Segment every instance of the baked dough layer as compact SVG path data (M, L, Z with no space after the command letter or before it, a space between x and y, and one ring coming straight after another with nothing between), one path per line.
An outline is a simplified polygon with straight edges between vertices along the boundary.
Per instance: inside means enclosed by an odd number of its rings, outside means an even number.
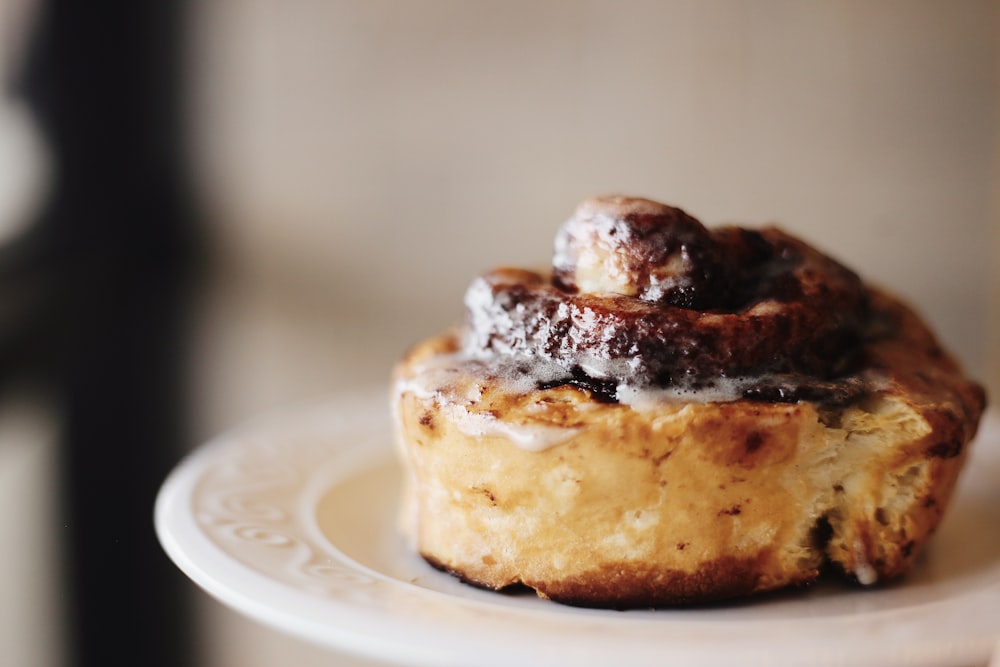
M817 402L658 400L638 406L601 400L587 388L566 384L545 388L519 381L501 366L464 355L458 331L449 331L418 345L396 366L393 396L398 447L407 475L401 522L415 549L431 563L472 583L495 590L522 583L543 597L570 604L618 608L667 606L719 600L813 582L828 565L864 585L895 579L909 568L943 517L984 405L983 389L965 378L919 319L900 300L870 290L871 309L888 332L863 346L864 363L854 374L867 388L862 397L844 404Z

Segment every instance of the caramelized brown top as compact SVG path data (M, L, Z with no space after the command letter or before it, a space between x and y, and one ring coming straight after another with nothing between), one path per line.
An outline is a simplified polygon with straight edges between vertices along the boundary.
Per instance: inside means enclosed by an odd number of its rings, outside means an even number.
M564 368L567 380L594 386L627 382L640 385L696 387L726 378L762 377L749 396L767 400L797 400L817 391L822 395L853 394L852 385L837 382L857 365L863 339L871 327L867 290L856 274L810 246L775 228L756 230L728 227L710 230L679 209L643 199L608 197L586 200L558 232L552 274L512 269L493 270L472 283L466 298L468 317L466 351L479 355L495 354L551 363Z

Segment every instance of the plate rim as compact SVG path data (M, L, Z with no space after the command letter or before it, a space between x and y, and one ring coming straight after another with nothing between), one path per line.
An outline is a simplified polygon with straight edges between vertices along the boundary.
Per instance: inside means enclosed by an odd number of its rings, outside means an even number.
M518 622L559 619L589 620L581 625L605 624L609 630L672 625L673 632L722 628L716 620L682 618L683 611L672 613L670 618L649 622L627 621L620 611L588 610L566 614L566 608L545 601L538 610L488 604L478 599L458 598L383 574L340 552L341 559L380 581L373 590L376 595L402 596L464 611L489 608L486 621L500 627L467 628L447 644L433 645L425 639L436 630L409 610L387 614L333 597L322 597L293 587L231 556L208 535L193 514L194 492L209 470L246 448L248 439L285 438L317 427L328 434L358 428L384 440L382 448L358 454L357 447L340 444L332 450L338 458L354 456L353 465L339 474L345 481L393 459L388 409L382 397L345 400L337 398L266 415L226 431L186 455L164 480L154 505L155 531L165 552L181 571L211 596L239 613L293 636L333 649L377 660L422 667L466 664L472 655L482 667L527 660L534 664L604 664L611 654L634 665L654 665L677 659L681 664L728 665L738 658L742 664L794 665L806 660L813 665L941 665L957 661L963 664L985 663L1000 638L1000 621L988 630L982 618L955 626L967 635L933 640L924 636L911 648L868 637L863 644L844 642L838 647L813 645L814 637L801 638L785 645L783 654L774 653L773 641L754 645L715 641L711 647L692 642L655 648L645 641L631 653L595 636L575 646L540 646L538 641L502 642L484 656L482 643L505 631L518 631ZM920 617L957 605L1000 614L1000 583L979 590L901 610ZM829 635L853 624L849 620L836 616L813 619ZM1000 433L1000 412L993 410L985 414L977 440L984 441L983 432ZM865 616L892 616L897 610L866 611ZM760 630L777 623L776 619L759 619L755 625ZM385 641L385 634L391 631L397 640Z

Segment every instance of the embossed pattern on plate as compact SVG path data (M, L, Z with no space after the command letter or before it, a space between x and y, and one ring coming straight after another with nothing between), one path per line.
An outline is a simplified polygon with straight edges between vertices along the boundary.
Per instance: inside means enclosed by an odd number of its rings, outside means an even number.
M634 665L677 664L714 665L984 665L1000 635L1000 417L992 412L985 421L957 496L933 544L912 575L897 585L865 591L832 583L746 602L675 610L616 612L565 607L525 594L501 594L475 589L430 568L397 536L395 520L400 474L391 450L391 419L382 397L336 401L248 425L207 444L182 462L162 487L156 510L157 530L166 552L195 582L222 601L260 621L318 643L398 664L423 665L603 665L613 661Z

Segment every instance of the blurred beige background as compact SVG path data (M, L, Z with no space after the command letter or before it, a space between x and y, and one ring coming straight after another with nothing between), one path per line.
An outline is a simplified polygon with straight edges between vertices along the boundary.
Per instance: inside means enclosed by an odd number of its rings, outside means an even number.
M767 0L632 2L216 0L194 3L188 64L194 93L189 112L198 181L208 209L217 262L200 307L195 338L191 400L202 439L258 412L384 384L392 362L406 345L461 316L461 294L475 273L498 264L527 265L548 261L554 231L582 197L613 191L650 196L682 207L706 223L777 223L834 254L868 278L903 294L923 312L968 368L1000 397L1000 1L796 1ZM239 667L363 664L283 637L232 613L206 597L201 602L199 624L206 664ZM41 417L33 441L39 454L18 458L41 485L49 478L45 448L52 436ZM44 549L47 537L29 532L30 520L0 519L16 538ZM0 577L45 579L44 569L10 566ZM32 641L12 628L0 643Z

